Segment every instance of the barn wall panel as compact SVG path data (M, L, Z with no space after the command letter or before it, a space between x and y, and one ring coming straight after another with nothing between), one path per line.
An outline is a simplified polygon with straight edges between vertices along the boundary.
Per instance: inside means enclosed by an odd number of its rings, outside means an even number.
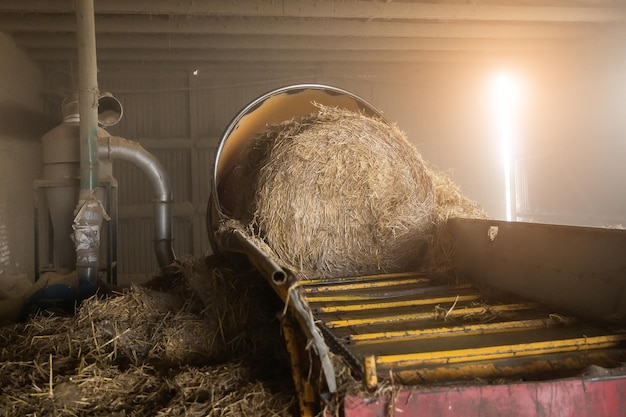
M157 73L120 72L107 73L99 78L99 85L101 90L110 92L121 101L124 108L124 115L119 124L107 129L111 134L123 136L129 139L134 140L141 138L160 139L189 137L189 109L187 77L181 72Z

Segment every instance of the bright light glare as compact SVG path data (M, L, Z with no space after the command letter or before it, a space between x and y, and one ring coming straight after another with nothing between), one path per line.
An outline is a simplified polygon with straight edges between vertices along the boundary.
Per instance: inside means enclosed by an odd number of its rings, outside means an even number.
M504 173L506 208L506 220L510 222L513 218L513 194L514 186L512 177L513 157L515 150L515 144L519 129L517 117L519 112L519 103L521 91L521 86L518 79L510 73L499 73L494 77L492 86L494 111L496 124L496 137L500 145Z

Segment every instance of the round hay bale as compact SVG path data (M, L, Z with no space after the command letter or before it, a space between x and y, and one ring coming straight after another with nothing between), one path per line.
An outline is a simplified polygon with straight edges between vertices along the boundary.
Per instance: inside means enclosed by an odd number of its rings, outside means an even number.
M244 180L239 193L238 210L234 216L266 242L285 266L308 276L347 276L415 269L421 264L433 230L436 204L432 181L421 155L398 128L380 119L342 109L318 105L319 111L307 117L292 120L270 127L253 141L241 169Z

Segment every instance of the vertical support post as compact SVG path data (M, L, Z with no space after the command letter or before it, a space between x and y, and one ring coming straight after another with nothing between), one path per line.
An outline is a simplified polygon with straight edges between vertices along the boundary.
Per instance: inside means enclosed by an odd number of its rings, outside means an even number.
M98 191L99 182L98 173L98 96L97 69L95 31L95 17L93 0L76 0L75 4L76 10L78 57L79 88L80 140L80 191L74 224L74 240L77 252L77 268L80 286L88 290L95 287L98 275L98 263L100 240L100 227L103 215L101 201Z
M198 130L197 104L198 100L198 70L188 72L188 99L190 112L189 113L189 125L190 149L189 147L191 168L190 172L191 190L191 201L194 207L199 207L202 203L201 199L202 195L200 183L200 174L202 171L200 168L200 152L204 151L199 146L200 140ZM207 217L192 213L191 224L193 225L192 236L192 243L193 253L201 253L206 252L206 248L202 246L206 238L206 227L202 227L202 222Z
M80 147L81 160L80 164L81 180L81 191L85 190L89 193L98 186L98 144L97 140L98 120L98 99L99 93L98 89L95 32L95 21L93 0L76 0L77 34L78 54L79 90L80 138L81 136Z
M364 378L365 385L367 389L372 390L376 388L378 384L377 370L376 365L376 358L374 355L370 355L363 358Z

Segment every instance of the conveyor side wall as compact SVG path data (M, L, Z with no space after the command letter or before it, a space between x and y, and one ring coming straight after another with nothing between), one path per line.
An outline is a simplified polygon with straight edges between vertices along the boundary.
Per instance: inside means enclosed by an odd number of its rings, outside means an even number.
M458 274L477 284L481 284L526 298L574 315L591 319L626 322L626 230L487 220L452 218L448 223L455 240L455 266Z

